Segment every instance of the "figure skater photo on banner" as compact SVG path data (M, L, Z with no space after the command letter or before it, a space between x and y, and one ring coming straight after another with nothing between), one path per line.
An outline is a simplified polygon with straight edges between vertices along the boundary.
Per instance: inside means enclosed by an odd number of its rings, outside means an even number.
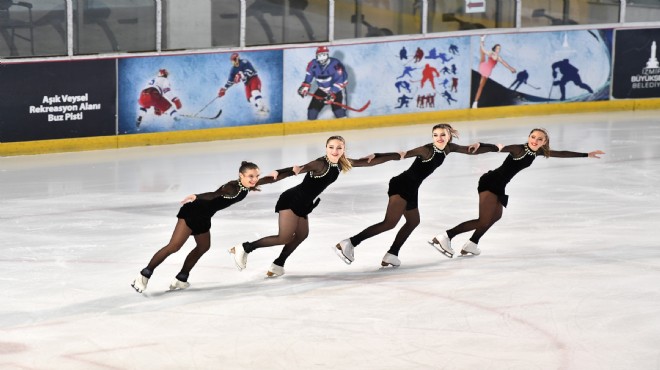
M471 37L472 43L471 66L472 66L471 99L473 108L569 102L609 100L610 84L612 68L612 30L575 30L569 31L519 33L490 35L485 39L476 36ZM505 68L497 67L501 63Z
M502 48L500 44L495 44L490 51L486 50L485 43L486 35L480 37L480 61L478 69L481 76L480 78L478 87L471 107L474 109L478 107L478 102L482 94L484 87L489 79L496 65L500 63L508 69L514 74L516 73L516 69L510 66L500 55Z

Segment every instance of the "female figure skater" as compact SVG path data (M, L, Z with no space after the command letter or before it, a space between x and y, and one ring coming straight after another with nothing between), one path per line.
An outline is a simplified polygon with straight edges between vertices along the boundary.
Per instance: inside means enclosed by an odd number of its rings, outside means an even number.
M452 142L453 137L458 138L458 132L450 124L442 123L434 126L432 130L433 142L419 147L406 152L405 158L415 157L413 164L404 172L390 180L388 193L389 199L384 220L368 227L353 237L340 241L335 248L338 255L345 263L350 264L354 261L354 250L362 241L392 229L397 225L401 217L405 217L405 223L398 232L391 247L380 262L383 267L389 266L398 267L401 263L398 257L399 250L420 222L420 217L418 207L418 191L423 181L441 165L447 155L453 152L465 154L479 154L489 152L496 152L500 149L494 144L475 144L468 146L457 145Z
M147 266L140 273L131 285L137 292L141 293L146 290L147 284L155 268L159 266L168 256L180 250L189 237L193 236L197 245L188 255L180 271L170 285L170 290L185 289L190 285L187 281L191 270L204 253L210 249L210 236L211 218L218 211L226 208L244 199L249 191L259 191L258 186L275 182L295 174L293 167L275 171L268 176L260 179L259 167L254 163L243 161L239 169L239 179L230 181L219 187L216 191L188 196L181 202L183 205L177 215L178 220L169 243L154 255Z
M309 173L300 184L285 191L279 198L274 211L279 213L279 229L278 234L265 237L253 242L247 242L229 249L239 270L246 269L247 255L256 249L278 245L285 245L279 257L270 266L267 276L276 277L284 274L284 264L289 255L307 238L309 231L308 216L321 200L317 198L331 183L337 180L340 172L347 172L353 167L363 167L372 166L392 160L400 160L405 153L395 153L373 154L361 159L350 159L345 156L345 140L340 136L331 136L326 142L326 155L312 161L296 169L303 173Z
M481 237L485 234L487 230L501 218L503 209L508 204L508 197L505 193L505 187L516 174L531 165L538 155L542 155L546 157L566 158L583 157L596 158L605 153L600 150L584 153L568 151L556 151L550 149L550 140L546 129L536 128L529 133L527 144L506 145L500 151L510 153L501 166L482 175L478 183L479 201L479 218L464 222L434 237L429 243L439 251L450 258L455 254L451 246L451 239L456 235L473 230L475 231L470 238L461 249L461 255L478 255L482 252L477 246Z
M484 46L485 36L481 36L480 41L480 58L479 71L481 76L475 98L471 108L476 108L484 87L492 72L496 64L499 62L512 72L516 74L516 70L510 66L500 57L501 45L499 44L494 45L491 51L487 51Z

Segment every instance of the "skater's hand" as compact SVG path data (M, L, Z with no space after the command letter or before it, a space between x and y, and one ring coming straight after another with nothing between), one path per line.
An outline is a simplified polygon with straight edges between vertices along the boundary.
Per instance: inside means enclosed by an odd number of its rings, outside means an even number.
M177 97L172 100L172 101L177 109L181 109L182 108L182 104L179 98Z
M227 89L224 87L220 89L218 93L218 97L223 97L226 93Z
M306 83L302 83L298 90L298 94L302 97L304 97L308 94L310 86L310 85Z
M196 200L196 196L197 195L193 194L185 197L181 202L181 204L184 204L192 202Z
M606 153L600 150L596 150L596 151L589 152L588 155L589 158L595 158L600 159L600 155L604 154Z
M516 69L515 68L511 68L512 75L513 74L517 73L516 72Z
M275 170L271 172L268 176L272 177L276 180L279 174L278 171Z
M371 153L373 154L370 154L362 158L363 159L367 159L367 163L369 163L375 158L375 154Z
M298 175L301 171L304 166L302 166L294 165L293 167L293 171L295 175Z
M498 147L498 152L500 152L504 146L503 144L499 143L495 145Z
M400 151L398 152L400 156L401 161L403 159L405 159L405 154L406 156L407 151Z
M476 152L479 148L480 147L480 143L478 142L475 143L468 146L468 153L476 153Z

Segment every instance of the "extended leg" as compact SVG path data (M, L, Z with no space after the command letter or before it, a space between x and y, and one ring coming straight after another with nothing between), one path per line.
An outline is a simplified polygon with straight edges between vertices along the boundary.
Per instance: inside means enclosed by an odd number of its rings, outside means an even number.
M383 221L368 227L356 235L350 238L352 245L356 246L365 240L389 230L393 229L398 223L401 218L404 214L407 202L398 195L391 195L389 198L385 216Z
M482 76L480 80L479 84L475 97L472 108L477 108L478 104L478 102L482 93L484 87L487 81L488 77L486 77Z
M271 235L249 243L249 248L245 251L249 253L258 248L269 247L276 245L283 245L293 240L298 224L300 217L296 215L293 211L288 209L279 211L278 224L279 229L277 235Z
M492 225L496 223L501 218L503 210L503 207L495 194L488 191L480 193L479 210L479 218L474 232L470 239L473 243L478 244L480 239Z
M502 210L502 206L497 197L494 193L487 191L483 192L479 193L479 218L466 221L458 225L451 229L447 230L447 235L450 239L459 234L474 230L480 230L480 232L475 232L472 237L476 237L476 243L492 224L498 220L497 215L501 218Z
M397 256L401 248L405 242L419 224L420 222L420 217L418 208L414 208L416 209L405 211L404 216L406 221L397 234L393 243L388 252L389 253Z
M345 263L349 264L354 261L354 247L360 244L362 241L386 231L390 230L395 227L403 214L407 203L400 195L392 195L389 199L384 220L379 223L372 225L368 227L358 234L348 239L343 240L334 247L336 253Z
M141 271L139 276L133 281L132 286L137 292L141 293L146 289L148 281L152 274L155 268L159 266L168 256L180 250L193 231L188 227L183 219L178 219L178 220L169 243L158 251L152 258L149 263L148 266Z
M182 268L180 274L185 275L186 279L181 281L186 281L188 275L192 269L199 260L210 248L210 232L206 232L206 233L194 236L195 240L197 244L195 248L190 252L185 260Z
M284 270L283 267L287 259L308 236L309 234L309 226L308 219L303 218L299 218L298 223L293 240L286 244L284 246L278 258L274 260L266 276L280 276L284 274Z
M158 251L151 259L147 267L148 270L153 271L158 266L170 255L180 250L193 231L188 227L183 219L178 219L176 226L169 243Z
M279 230L277 235L273 235L262 238L254 242L246 242L241 245L232 247L229 251L234 257L234 262L239 270L246 268L247 259L247 255L258 248L269 247L276 245L283 245L291 242L294 238L296 230L298 226L298 222L301 217L297 216L292 210L287 209L279 211L279 219L278 217Z

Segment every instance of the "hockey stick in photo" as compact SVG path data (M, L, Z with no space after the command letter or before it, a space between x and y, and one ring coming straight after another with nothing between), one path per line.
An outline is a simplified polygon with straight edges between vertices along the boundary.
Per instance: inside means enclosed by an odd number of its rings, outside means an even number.
M338 102L332 101L331 104L338 106L351 111L357 112L361 112L365 110L370 104L370 99L363 107L359 108L354 108L343 104ZM324 101L326 99L325 98L318 95L316 95L312 93L306 93L309 95L318 100Z
M555 84L553 83L556 81L552 81L554 82L551 84L550 90L548 95L548 99L551 99L552 92Z
M197 116L203 111L217 99L220 97L218 96L215 97L201 109L198 112L193 115L195 117Z
M540 87L527 83L526 83L527 85L534 89L539 90L540 88Z
M220 109L218 113L216 115L212 116L204 117L206 116L190 115L180 114L181 117L192 118L206 120L214 120L218 118L219 118L223 111Z
M219 118L219 117L222 113L222 109L220 109L218 113L214 116L210 117L199 116L199 114L203 111L210 105L220 97L216 96L200 110L196 113L192 115L181 114L182 117L191 118L204 119L209 120L213 120Z

